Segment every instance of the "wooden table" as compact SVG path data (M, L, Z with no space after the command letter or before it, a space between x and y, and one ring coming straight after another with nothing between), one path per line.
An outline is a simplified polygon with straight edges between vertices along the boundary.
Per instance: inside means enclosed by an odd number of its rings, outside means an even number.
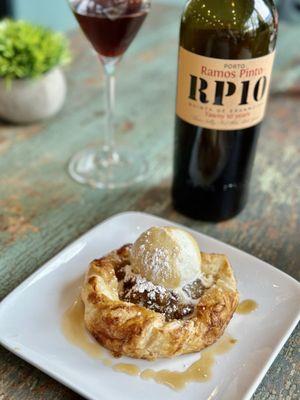
M80 34L73 35L74 62L67 71L69 91L65 107L57 117L49 121L25 127L18 127L1 124L0 129L0 244L1 299L46 261L87 230L111 215L124 210L146 211L184 224L242 249L276 266L294 277L299 279L299 191L299 161L300 97L272 96L268 117L261 136L252 183L251 195L247 208L237 219L218 224L201 223L184 217L173 211L170 196L177 45L178 41L179 11L176 7L155 6L142 31L120 66L118 92L119 127L117 137L119 143L130 143L132 151L141 150L149 160L151 168L150 178L144 183L126 190L99 191L78 185L70 179L66 171L67 161L72 154L88 145L98 145L104 126L103 78L94 55ZM79 399L80 397L25 362L1 348L0 383L0 400L42 400ZM297 350L300 336L298 329L288 341L255 394L253 399L299 399L299 385L295 384L298 359Z

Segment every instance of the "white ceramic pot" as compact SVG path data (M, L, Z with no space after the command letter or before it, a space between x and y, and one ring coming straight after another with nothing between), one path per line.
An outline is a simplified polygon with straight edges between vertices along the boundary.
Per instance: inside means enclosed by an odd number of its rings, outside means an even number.
M26 79L14 80L9 88L4 80L0 80L0 118L4 119L11 122L20 124L23 123L30 123L50 117L57 113L62 108L66 95L66 83L64 75L60 68L55 68L41 77L33 79Z

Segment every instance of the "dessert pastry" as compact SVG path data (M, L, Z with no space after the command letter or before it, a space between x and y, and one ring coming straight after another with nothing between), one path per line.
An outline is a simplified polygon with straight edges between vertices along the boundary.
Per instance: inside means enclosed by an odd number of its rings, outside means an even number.
M82 290L82 298L85 305L85 323L87 328L100 344L106 347L116 356L125 355L131 357L152 360L161 357L169 357L198 351L212 344L222 335L238 304L238 294L232 269L226 256L219 254L209 254L200 252L198 245L191 235L181 229L170 227L153 227L141 235L134 244L128 244L91 263Z

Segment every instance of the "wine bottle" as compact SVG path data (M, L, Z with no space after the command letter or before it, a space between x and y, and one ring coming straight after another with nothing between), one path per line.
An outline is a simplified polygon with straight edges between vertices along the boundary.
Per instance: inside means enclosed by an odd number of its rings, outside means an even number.
M221 221L234 217L245 207L260 126L265 114L276 44L278 21L276 8L272 0L191 0L186 3L181 22L179 50L175 134L174 174L172 193L174 206L179 212L197 219L209 221Z

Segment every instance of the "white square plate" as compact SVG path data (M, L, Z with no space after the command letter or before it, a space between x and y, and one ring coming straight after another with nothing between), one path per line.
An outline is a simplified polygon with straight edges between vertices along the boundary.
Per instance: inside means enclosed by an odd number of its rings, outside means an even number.
M97 226L70 245L42 267L9 295L0 305L0 341L6 348L88 399L97 400L131 400L135 399L152 400L162 399L175 400L183 399L188 400L210 399L235 400L249 399L262 379L267 370L296 325L299 318L300 285L293 279L279 270L252 256L195 231L191 231L203 251L225 253L231 261L237 280L241 299L254 299L260 305L255 312L247 316L235 315L227 330L238 342L228 353L218 356L217 361L213 368L213 378L207 383L191 383L182 391L176 392L166 386L116 372L111 368L105 366L98 360L92 358L66 340L61 330L61 321L63 313L72 303L76 295L76 288L90 261L125 243L134 241L141 232L154 225L177 225L170 222L150 215L139 213L124 213L113 217ZM195 354L170 360L162 360L152 363L151 368L179 370L188 362L195 360ZM133 361L144 368L146 361Z

